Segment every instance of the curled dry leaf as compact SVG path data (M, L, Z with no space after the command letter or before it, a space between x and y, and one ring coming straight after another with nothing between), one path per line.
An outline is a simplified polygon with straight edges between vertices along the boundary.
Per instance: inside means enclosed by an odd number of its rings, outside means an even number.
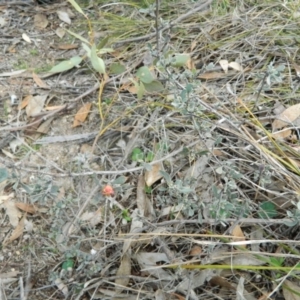
M25 221L25 216L23 216L23 217L16 227L13 231L10 237L9 238L4 240L3 244L6 245L12 242L18 238L22 235L24 231Z
M37 211L37 207L35 205L26 203L17 202L16 204L15 202L15 206L21 210L28 213L33 214L35 214Z
M285 110L280 114L277 117L272 124L272 127L273 131L277 129L280 129L288 125L291 125L300 115L300 104L296 104L296 105L291 106Z
M93 103L87 103L81 107L76 114L74 118L73 127L76 127L81 125L86 119L90 111L92 104Z
M147 185L148 186L150 187L151 186L157 181L162 178L162 175L160 171L162 170L162 166L161 163L155 163L157 164L153 164L151 170L145 172L145 181Z

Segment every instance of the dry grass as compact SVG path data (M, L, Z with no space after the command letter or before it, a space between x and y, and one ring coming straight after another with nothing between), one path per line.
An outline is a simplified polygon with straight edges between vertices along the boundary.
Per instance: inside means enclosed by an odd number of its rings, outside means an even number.
M298 200L300 181L297 122L290 124L292 135L282 140L272 138L272 126L279 103L286 108L297 104L299 96L297 75L299 19L300 4L296 1L286 2L271 0L259 4L255 1L215 1L196 13L195 3L161 1L159 12L159 24L163 27L156 41L155 4L134 2L122 5L95 0L93 8L81 4L89 19L95 44L109 36L106 47L113 47L116 51L102 56L109 71L112 63L122 63L127 70L119 76L111 74L108 81L94 73L89 63L58 78L58 82L70 80L83 88L76 94L62 86L60 97L53 98L57 105L67 104L71 109L57 115L47 136L79 133L98 132L98 136L75 142L36 145L28 138L12 157L2 155L0 162L9 175L3 186L3 196L14 192L13 201L36 205L37 212L24 214L28 224L21 236L2 246L1 286L0 295L9 299L268 299L275 296L290 299L293 290L299 298L298 275L299 271ZM138 69L150 59L149 67L164 87L163 91L145 94L141 99L127 89ZM71 127L75 112L86 102L94 103L89 118L79 130ZM88 21L78 14L70 29L88 38ZM188 65L178 68L171 65L168 54L187 53L191 58ZM9 238L13 230L7 216L7 210L3 210L1 238ZM239 63L240 72L231 68L225 73L219 61ZM100 82L98 89L84 97L79 97L96 83L98 78ZM161 177L148 188L145 182L149 175ZM107 185L114 187L114 195L106 196L102 189ZM132 155L139 151L140 162ZM79 54L78 48L69 57ZM157 53L157 41L161 48Z

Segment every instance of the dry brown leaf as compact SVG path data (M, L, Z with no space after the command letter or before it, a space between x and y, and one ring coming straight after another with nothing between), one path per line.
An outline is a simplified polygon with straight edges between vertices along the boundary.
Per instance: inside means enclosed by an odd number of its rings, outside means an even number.
M244 241L246 240L242 230L240 226L238 225L237 225L233 228L232 233L232 234L235 238L231 239L234 241ZM246 245L241 245L240 247L246 248Z
M23 217L20 221L17 226L13 231L10 237L9 238L4 240L3 244L6 245L12 242L17 239L23 234L24 230L25 220L25 216L23 216Z
M34 16L34 26L39 29L44 29L48 26L49 22L46 16L46 15L39 13Z
M190 57L186 63L187 68L190 70L194 70L195 68L195 64L193 59L191 58Z
M44 104L46 100L48 95L40 95L33 97L30 100L29 98L28 104L26 107L26 113L28 117L31 117L35 115L40 113L42 110L44 106Z
M134 85L130 85L132 86L127 86L126 89L127 91L133 94L137 94L138 90L138 88Z
M16 205L15 206L21 210L28 213L33 214L35 214L38 210L36 206L32 204L26 203L18 202L14 204Z
M283 289L283 293L285 300L299 300L300 298L300 296L297 294L300 294L300 287L296 284L288 280L285 280L283 286L282 284ZM295 291L296 293L292 292Z
M4 203L3 201L3 206L6 210L6 214L8 215L10 223L13 227L16 227L19 223L19 218L21 215L21 213L17 207L16 207L14 202L13 202L11 197L9 198Z
M50 129L51 124L55 117L53 116L47 119L37 128L36 132L38 133L47 134Z
M235 288L226 280L227 279L221 276L215 276L211 278L209 282L212 286L218 286L229 289L235 290Z
M155 163L157 164L153 164L151 170L145 172L145 181L148 187L151 187L153 183L154 183L163 177L160 171L162 170L162 166L161 163Z
M93 103L87 103L81 107L76 114L74 118L73 127L76 127L82 125L82 124L86 119L90 111L92 104Z
M32 75L33 79L38 86L38 87L46 89L49 89L49 87L37 74L33 72Z
M129 276L131 273L131 260L130 255L128 252L124 254L122 258L121 263L118 270L116 274L116 276L120 276L120 278L116 278L115 283L117 285L116 288L116 292L121 293L123 289L123 288L119 286L123 286L125 287L128 285L129 281Z
M61 50L69 50L76 49L78 48L78 44L59 44L57 48Z
M145 183L144 176L142 175L140 175L138 180L137 191L137 206L142 216L146 217L150 216L153 210L152 207L151 203L145 192Z
M276 117L279 119L275 119L273 123L272 122L272 127L273 131L284 127L290 124L296 120L300 115L300 104L296 104L296 105L291 106L285 110L280 114Z
M31 98L33 98L33 96L31 95L29 95L25 97L21 102L18 108L21 109L25 108L28 104Z
M201 254L202 252L202 247L198 246L199 245L194 245L190 251L189 250L189 255L192 256L197 256Z

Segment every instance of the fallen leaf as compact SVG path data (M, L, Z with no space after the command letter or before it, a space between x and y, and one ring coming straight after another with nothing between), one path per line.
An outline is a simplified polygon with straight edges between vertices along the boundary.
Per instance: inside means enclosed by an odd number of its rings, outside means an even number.
M278 115L272 124L272 127L273 131L277 129L279 129L291 124L294 121L300 116L300 104L296 104L296 105L291 106L283 111L282 113Z
M15 206L21 210L31 214L35 214L37 211L37 207L35 205L27 203L26 203L19 202L15 203Z
M22 235L24 231L25 217L24 215L23 217L20 221L16 227L13 231L10 237L9 238L4 240L3 244L6 245L12 242L17 239Z
M137 199L137 206L139 210L141 215L145 217L149 217L152 213L153 212L153 208L150 201L145 192L145 183L144 176L142 175L140 175L138 181L136 197Z
M44 14L39 13L34 16L34 26L39 29L44 29L48 26L49 22L47 18Z
M63 28L60 27L56 29L55 32L58 37L63 38L66 32Z
M59 10L58 12L57 10L57 14L60 20L68 24L71 24L71 20L69 14L67 12Z
M212 286L218 286L229 289L234 290L236 289L226 280L227 279L221 276L215 276L211 278L209 282Z
M226 75L228 71L228 60L220 60L219 63L221 67L225 73Z
M39 133L44 134L48 133L49 129L50 131L52 121L53 121L55 117L53 116L47 119L37 128L36 132Z
M202 252L202 247L198 246L199 245L194 245L190 251L189 250L189 255L192 256L197 256L201 254Z
M150 187L151 187L153 183L154 183L163 177L160 171L162 170L162 166L161 163L157 163L152 165L151 170L145 172L145 181L147 186Z
M68 294L68 289L67 285L64 284L60 278L56 278L54 282L58 289L62 292L64 296L67 296Z
M25 108L28 104L31 98L33 98L33 96L31 95L29 95L25 97L21 102L18 108L21 109Z
M27 43L31 43L31 39L29 37L26 33L23 33L22 35L23 41L24 39Z
M243 69L241 65L239 63L235 62L230 62L228 65L228 66L237 71L242 71Z
M93 103L87 103L81 107L76 114L74 118L73 127L76 127L82 125L82 124L86 119L90 111L92 104Z
M40 95L33 97L29 99L28 104L26 107L26 113L28 117L34 116L35 115L41 112L44 106L44 104L48 96L49 95Z
M236 238L232 238L233 241L244 241L246 240L242 230L240 226L238 225L236 225L233 229L232 231L232 235ZM241 245L240 247L246 248L246 245Z
M13 227L17 227L17 226L19 223L19 218L21 215L21 214L18 208L16 207L14 202L13 202L11 197L4 202L3 203L3 207L4 207L9 218L10 223Z
M33 79L38 86L38 87L46 89L49 89L49 86L35 73L32 74L33 78Z
M131 273L131 260L130 255L128 252L123 255L118 271L117 269L117 271L116 276L120 276L120 278L116 278L115 282L116 286L116 292L121 293L123 290L122 286L126 287L128 285L129 281L129 276Z

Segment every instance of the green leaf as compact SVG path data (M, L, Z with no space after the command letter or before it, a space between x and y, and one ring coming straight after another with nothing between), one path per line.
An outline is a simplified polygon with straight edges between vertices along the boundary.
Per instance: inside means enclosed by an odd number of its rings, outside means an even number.
M7 169L3 168L0 168L0 182L2 182L7 179L9 174L8 175Z
M182 67L186 64L190 57L189 55L185 54L175 54L171 59L171 65L175 67Z
M69 2L74 8L76 10L84 16L86 17L84 13L81 8L75 0L68 0Z
M105 74L105 66L104 61L100 58L98 56L96 51L96 47L94 44L91 49L91 55L90 59L93 67L97 72L101 74Z
M271 202L265 201L260 204L260 208L258 212L258 214L262 219L273 218L278 214L276 210L276 206Z
M110 38L111 37L107 36L99 42L97 46L97 49L102 49L107 43Z
M149 153L148 151L146 158L145 157L145 162L149 162L153 161L154 157L154 154L151 150Z
M139 68L136 74L137 77L144 83L150 83L154 80L153 76L148 67L142 66L144 67Z
M73 269L74 265L74 261L73 259L69 259L65 261L62 266L62 269L68 271Z
M122 74L126 70L125 66L119 63L112 63L110 66L110 73L113 74L117 75Z
M157 80L153 80L152 82L148 83L144 83L144 84L146 91L151 93L152 92L159 92L163 90L164 90L164 85L163 87L162 83Z
M63 61L57 65L53 67L50 71L50 72L55 73L60 73L66 71L67 71L73 68L81 63L82 59L81 57L75 56L77 57L73 57L69 60L65 61Z
M141 81L139 84L138 82L138 85L137 96L140 101L143 97L145 93L145 88L143 83Z
M90 59L91 55L91 50L89 46L87 44L83 43L82 44L83 49L87 52L87 55Z
M112 183L114 184L112 185L119 185L124 184L127 180L128 179L124 176L119 176L119 177L115 179Z
M67 32L76 38L80 40L86 44L90 45L88 44L90 44L89 41L84 38L80 35L71 31L67 29L65 29Z
M137 162L143 160L144 156L144 154L140 148L134 148L132 152L132 156L131 157L132 161L136 161Z

